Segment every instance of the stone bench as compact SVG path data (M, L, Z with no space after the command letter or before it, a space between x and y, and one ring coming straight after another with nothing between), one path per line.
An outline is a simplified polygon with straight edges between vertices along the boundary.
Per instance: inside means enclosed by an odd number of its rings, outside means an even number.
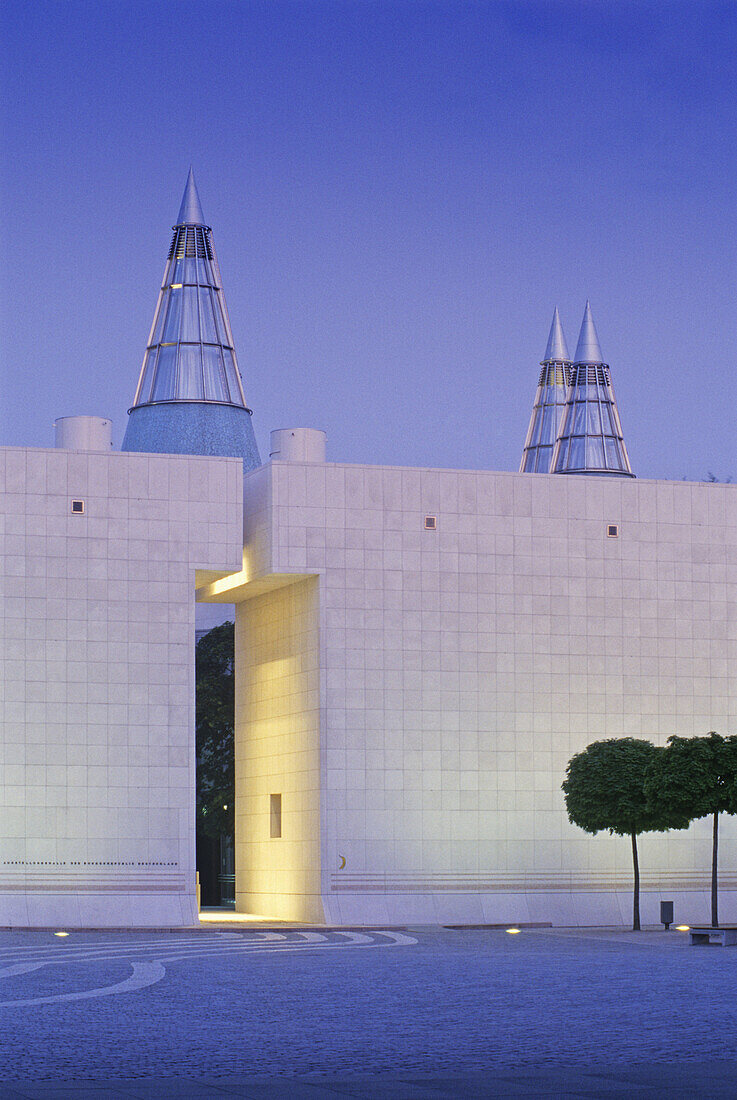
M737 945L737 926L715 927L710 926L696 927L692 926L689 931L691 945L708 944L714 941L719 942L723 946Z

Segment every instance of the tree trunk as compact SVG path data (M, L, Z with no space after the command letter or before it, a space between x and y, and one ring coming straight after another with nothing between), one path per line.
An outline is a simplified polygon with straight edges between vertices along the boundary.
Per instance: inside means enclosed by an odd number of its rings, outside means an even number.
M719 927L718 911L718 812L714 812L713 817L713 837L712 860L711 897L711 922L713 927Z
M631 833L633 861L634 879L633 902L633 931L640 931L640 924L639 897L640 885L639 865L637 847L637 838L635 833Z

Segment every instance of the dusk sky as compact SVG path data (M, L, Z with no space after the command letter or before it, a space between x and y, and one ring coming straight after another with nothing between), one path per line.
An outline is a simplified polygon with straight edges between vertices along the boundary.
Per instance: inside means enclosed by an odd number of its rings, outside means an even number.
M588 296L609 364L633 469L641 477L737 479L735 408L737 340L737 3L428 2L424 0L291 2L6 0L0 9L2 132L2 266L0 443L52 447L55 417L83 413L113 417L115 446L121 443L188 168L193 165L206 218L213 228L246 395L264 460L272 427L314 426L327 430L330 461L517 470L553 309L558 304L572 351Z

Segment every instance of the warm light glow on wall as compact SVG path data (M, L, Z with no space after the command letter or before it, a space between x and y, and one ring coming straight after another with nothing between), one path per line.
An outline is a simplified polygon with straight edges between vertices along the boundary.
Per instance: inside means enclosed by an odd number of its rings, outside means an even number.
M219 910L200 910L199 915L199 921L202 923L212 923L216 924L231 923L268 922L274 919L263 915L238 913L233 911Z
M254 682L259 683L265 683L284 679L298 675L299 671L298 663L294 657L284 657L260 662L255 668Z
M239 572L212 582L207 587L209 593L214 596L232 590L248 583L249 579L248 572L244 569Z

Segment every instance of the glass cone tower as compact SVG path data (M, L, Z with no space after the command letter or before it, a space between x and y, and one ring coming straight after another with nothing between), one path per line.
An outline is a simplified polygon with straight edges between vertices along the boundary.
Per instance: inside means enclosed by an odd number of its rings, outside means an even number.
M630 466L611 380L609 367L603 360L589 302L587 301L573 364L563 420L556 444L550 469L551 473L591 474L605 476L635 477Z
M519 472L549 472L555 443L562 423L567 395L571 363L558 311L556 306L553 318L534 403Z
M213 455L241 457L247 470L261 464L238 367L232 334L210 227L205 222L192 170L190 170L171 245L134 400L122 447L124 451Z

